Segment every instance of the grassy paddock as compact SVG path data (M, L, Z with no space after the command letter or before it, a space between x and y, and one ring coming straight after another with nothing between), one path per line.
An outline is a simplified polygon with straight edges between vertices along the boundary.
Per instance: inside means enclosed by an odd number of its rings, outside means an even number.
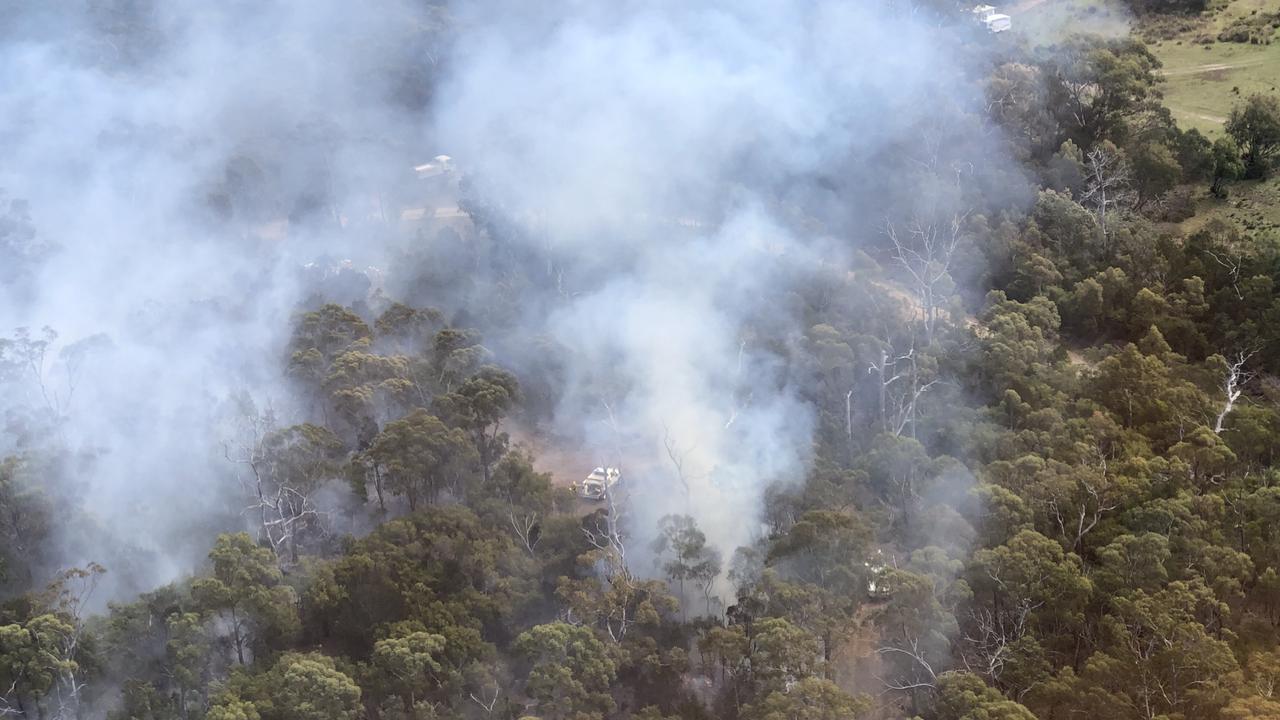
M1182 127L1193 127L1210 136L1220 135L1226 118L1235 105L1250 94L1276 92L1280 85L1280 38L1273 32L1271 44L1249 44L1222 42L1215 40L1220 32L1240 19L1280 9L1280 4L1273 0L1217 0L1202 17L1183 23L1179 32L1167 38L1150 42L1151 49L1164 65L1166 103Z
M1229 188L1229 198L1219 199L1209 196L1205 188L1198 188L1200 198L1197 202L1195 215L1179 225L1182 233L1191 233L1201 228L1214 219L1231 220L1246 236L1280 242L1280 179L1272 178L1265 181L1253 181L1234 183Z
M1277 0L1216 0L1202 17L1178 21L1178 31L1160 40L1144 33L1153 52L1163 64L1165 102L1182 128L1195 128L1210 137L1221 136L1226 119L1233 108L1251 94L1280 92L1280 34L1273 34L1271 44L1248 44L1217 41L1218 33L1240 19L1280 9ZM1223 201L1205 195L1198 201L1196 215L1182 223L1182 231L1194 231L1215 218L1231 221L1250 237L1275 241L1280 237L1280 177L1268 180L1236 183L1229 188L1230 196Z
M1273 93L1280 89L1280 42L1269 45L1249 45L1230 43L1216 43L1205 45L1164 41L1151 47L1164 65L1165 84L1163 90L1166 103L1182 128L1196 128L1210 137L1220 134L1227 116L1236 104L1253 93Z
M1182 128L1195 128L1210 137L1220 136L1230 109L1253 93L1280 93L1280 32L1269 45L1217 42L1217 34L1240 18L1280 10L1280 0L1211 0L1210 9L1200 17L1169 17L1137 22L1110 0L1023 0L1000 7L1012 16L1014 36L1032 45L1051 44L1076 31L1115 37L1130 34L1144 38L1163 65L1165 102ZM1183 232L1193 232L1215 218L1231 221L1252 237L1280 242L1280 178L1231 184L1227 200L1210 197L1206 188L1197 188L1197 213L1180 225Z

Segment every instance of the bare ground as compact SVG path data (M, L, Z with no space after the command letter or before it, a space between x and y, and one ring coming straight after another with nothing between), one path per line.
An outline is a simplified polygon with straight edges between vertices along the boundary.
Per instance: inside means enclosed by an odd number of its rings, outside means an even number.
M586 477L598 463L592 459L592 454L578 443L551 438L546 434L511 424L505 428L511 440L511 444L528 450L532 456L534 467L537 471L550 474L554 486L565 487L576 481Z
M1238 63L1209 63L1183 68L1167 68L1159 70L1158 73L1167 77L1171 77L1223 72L1235 69L1254 66L1262 64L1263 60L1252 60Z

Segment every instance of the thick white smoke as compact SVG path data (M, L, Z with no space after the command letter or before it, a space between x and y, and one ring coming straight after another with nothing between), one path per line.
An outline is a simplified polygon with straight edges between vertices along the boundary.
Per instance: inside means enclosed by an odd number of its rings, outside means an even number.
M713 0L703 3L461 0L448 9L412 0L359 5L333 0L79 2L10 4L0 35L0 188L28 202L32 228L52 252L27 258L0 298L0 330L49 325L60 333L44 380L61 388L53 410L65 417L59 439L84 458L58 481L93 510L96 532L63 523L59 563L135 564L131 588L163 581L194 565L216 529L242 521L230 468L218 444L230 397L241 392L294 418L280 373L290 316L311 291L298 268L324 255L377 266L411 241L396 224L397 202L414 164L441 152L453 155L480 197L520 228L517 241L557 258L544 288L531 288L521 336L549 335L569 349L567 387L556 414L557 430L582 438L603 457L583 458L584 470L602 460L625 462L641 530L667 512L691 512L725 556L757 534L766 484L799 480L807 470L814 419L780 363L802 330L786 291L797 270L841 259L883 222L885 198L911 202L900 172L948 134L920 135L940 105L970 107L956 55L930 13L894 0ZM80 365L70 400L65 364L53 357L66 344L100 332L110 338ZM498 338L489 339L517 369L532 359ZM11 424L0 450L11 451L25 441ZM682 464L685 492L669 454Z
M570 352L569 388L556 417L565 433L588 436L593 447L614 448L615 434L634 440L617 453L630 484L641 534L666 512L691 513L725 557L759 534L762 499L770 482L798 482L807 470L815 418L777 365L779 353L756 341L754 324L767 324L770 336L791 344L802 329L787 302L787 269L816 267L819 258L835 260L869 238L851 234L881 224L888 209L870 204L865 189L887 184L929 140L917 134L939 107L967 106L954 51L929 15L908 3L878 2L734 0L706 2L539 3L477 2L458 6L462 34L435 112L440 140L476 176L477 190L522 224L527 236L570 257L576 271L548 328ZM615 374L614 392L601 392L599 377Z
M59 335L41 375L51 400L34 390L37 372L20 373L25 396L1 403L7 412L20 403L62 417L61 441L81 461L40 481L63 514L54 517L60 547L49 553L57 565L102 561L121 594L142 589L194 568L217 529L238 528L243 504L221 446L229 396L242 392L289 415L280 371L291 316L304 296L300 267L325 253L375 264L386 230L371 221L371 199L409 173L414 159L402 149L422 147L422 97L430 92L425 79L412 75L431 38L411 3L380 3L377 12L356 11L349 3L279 2L83 2L6 4L0 35L0 183L6 198L24 198L37 241L52 250L37 254L0 244L0 260L12 264L0 294L0 338L20 327L52 327ZM57 353L68 344L99 332L110 340L86 355L72 381ZM30 449L12 421L0 443L0 454ZM401 82L422 86L402 93Z

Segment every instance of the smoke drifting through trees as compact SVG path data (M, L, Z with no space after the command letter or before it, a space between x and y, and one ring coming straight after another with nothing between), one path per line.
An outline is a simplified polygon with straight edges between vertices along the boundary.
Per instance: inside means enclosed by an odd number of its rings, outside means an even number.
M0 329L53 327L58 334L42 369L15 372L9 389L44 384L58 407L13 391L3 400L8 422L0 450L9 454L49 440L40 423L56 423L75 463L39 474L64 515L53 520L63 545L49 558L53 566L99 560L110 567L104 585L129 593L189 570L206 553L212 531L238 522L243 503L218 440L230 436L230 395L241 391L287 418L293 414L280 374L290 315L306 295L301 266L326 254L367 264L380 257L387 230L374 220L373 201L407 174L422 137L420 126L434 36L421 9L409 3L381 3L377 12L353 12L346 3L85 2L9 4L0 34L0 187L26 204L10 208L0 227L0 259L6 263L0 297ZM98 332L110 340L79 361L74 397L67 381L70 358L59 354L71 343ZM288 233L272 230L288 218Z
M788 294L802 289L823 262L877 242L887 218L946 224L961 214L960 183L986 184L1001 198L1005 192L992 177L975 178L973 160L985 153L983 124L944 128L932 121L939 104L959 114L975 99L958 94L956 51L907 4L816 2L793 6L766 2L619 4L556 3L536 9L499 1L458 7L461 36L435 110L440 142L476 174L475 195L518 229L510 234L545 255L562 296L533 306L521 325L543 328L566 349L567 383L554 417L563 433L586 436L611 461L622 462L639 504L638 528L650 533L664 513L690 513L725 557L760 534L761 500L770 483L799 481L807 470L814 428L813 407L799 397L789 357L805 329ZM641 439L615 459L616 435ZM935 259L927 274L947 272Z
M442 10L402 1L354 11L349 3L280 1L264 3L83 3L76 12L23 4L0 36L0 187L28 204L9 209L5 253L21 253L23 280L6 281L0 327L56 328L43 372L15 374L12 384L57 384L60 437L82 460L49 476L92 520L58 525L66 537L51 565L102 561L125 592L178 575L205 552L212 528L244 521L231 466L219 446L240 393L283 418L303 419L272 358L283 357L290 316L314 290L299 269L319 257L353 258L357 267L446 251L438 237L405 241L387 216L416 161L449 152L469 177L468 199L490 246L534 262L510 296L515 312L498 320L475 302L512 275L489 260L471 266L470 289L428 291L432 305L475 313L498 360L529 377L541 366L534 337L560 347L554 426L600 453L581 462L620 461L632 489L632 523L644 534L669 512L690 513L725 557L757 534L765 487L803 477L813 438L812 406L797 393L787 351L803 330L790 297L827 261L853 253L849 240L872 242L889 221L939 223L969 209L966 194L1001 198L1017 181L972 165L994 143L983 121L955 122L981 99L960 95L966 61L906 2L623 4L474 2L453 9L445 48ZM72 341L103 333L93 352L58 356ZM388 293L414 294L411 271L389 278ZM6 452L32 431L6 433ZM682 461L678 479L663 440Z

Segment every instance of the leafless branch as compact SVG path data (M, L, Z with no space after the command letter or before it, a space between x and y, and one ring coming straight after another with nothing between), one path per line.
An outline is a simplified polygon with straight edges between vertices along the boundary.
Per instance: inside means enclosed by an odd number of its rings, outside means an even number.
M500 695L500 689L495 683L493 698L486 700L482 700L473 693L468 693L470 699L489 714L492 714Z
M1121 156L1100 145L1089 152L1086 157L1086 171L1087 185L1080 198L1081 204L1094 207L1104 244L1108 238L1107 216L1110 212L1131 207L1136 201L1136 192L1132 189L1130 168Z
M1213 431L1220 436L1223 431L1226 418L1234 409L1243 392L1243 386L1253 378L1253 373L1245 370L1245 366L1254 353L1250 351L1242 351L1237 356L1236 360L1228 364L1228 371L1223 383L1224 401L1222 409L1217 416Z

